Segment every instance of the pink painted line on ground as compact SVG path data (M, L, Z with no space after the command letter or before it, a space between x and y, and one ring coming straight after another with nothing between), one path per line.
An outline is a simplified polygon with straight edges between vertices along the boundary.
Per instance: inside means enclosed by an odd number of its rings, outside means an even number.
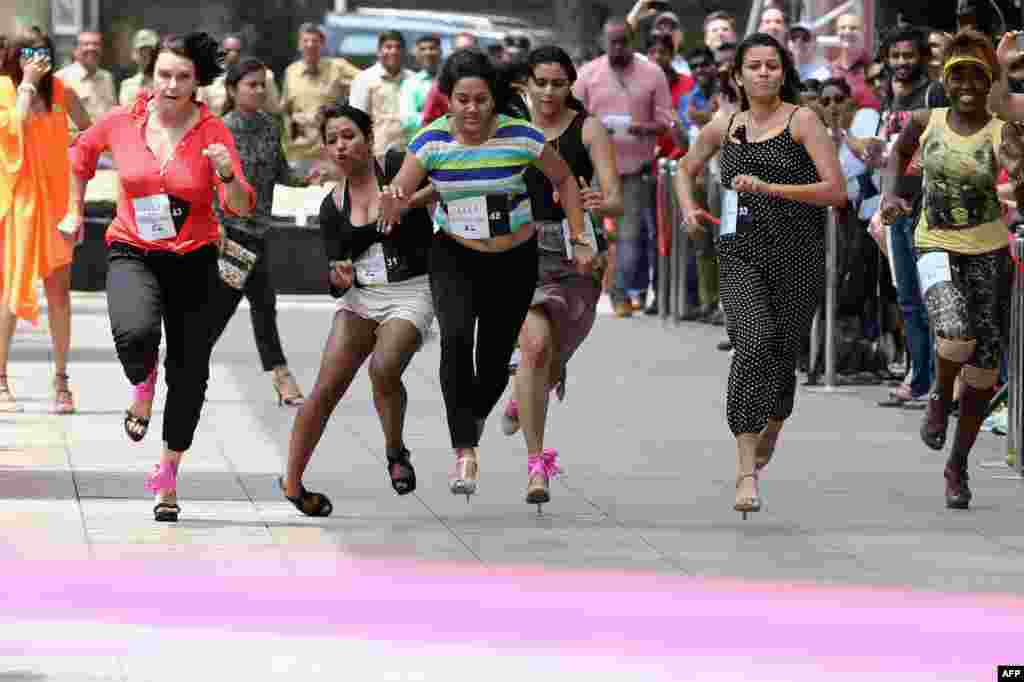
M843 588L784 583L752 583L615 572L551 571L535 568L336 559L297 555L305 575L282 576L282 563L261 558L230 558L230 573L217 561L176 559L74 562L4 561L3 620L68 620L117 624L128 623L166 628L215 628L296 636L322 636L410 643L458 643L510 649L557 649L561 655L589 656L612 652L633 657L740 656L779 663L812 659L836 671L940 671L973 675L994 666L1019 649L1019 633L1024 631L1024 600L1017 596L939 594L870 587Z

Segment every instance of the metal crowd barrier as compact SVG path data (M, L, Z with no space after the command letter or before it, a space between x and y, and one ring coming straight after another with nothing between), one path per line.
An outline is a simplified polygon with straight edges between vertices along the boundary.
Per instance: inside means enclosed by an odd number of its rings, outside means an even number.
M1024 336L1024 264L1024 227L1010 239L1010 247L1013 260L1013 282L1011 292L1009 343L1008 354L1008 431L1006 440L1007 456L1012 455L1013 465L1018 475L1024 476L1024 451L1024 429L1021 424L1024 419L1024 347Z
M668 318L673 300L669 294L673 288L674 272L670 265L674 238L671 221L672 206L674 202L672 198L671 177L667 159L659 159L657 170L656 201L657 252L658 256L658 288L656 294L658 303L659 317L663 321Z
M680 324L685 313L686 287L688 272L689 240L683 223L682 212L673 187L673 179L679 171L678 161L661 159L658 163L657 199L656 203L658 254L658 288L659 316L662 321L672 320L676 324Z

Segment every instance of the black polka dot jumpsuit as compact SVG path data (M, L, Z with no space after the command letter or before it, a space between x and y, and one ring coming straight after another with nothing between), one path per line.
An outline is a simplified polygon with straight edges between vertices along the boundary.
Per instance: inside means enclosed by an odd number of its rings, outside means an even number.
M728 321L727 331L735 350L728 382L727 420L733 435L759 433L770 418L785 419L792 413L796 388L796 365L799 352L807 339L814 311L825 284L825 226L827 209L763 194L740 193L737 200L739 217L736 233L720 236L718 245L722 302ZM722 184L727 190L737 175L751 175L773 184L814 184L821 180L807 149L792 138L791 130L793 111L783 132L760 142L748 142L744 125L735 126L734 114L720 154Z

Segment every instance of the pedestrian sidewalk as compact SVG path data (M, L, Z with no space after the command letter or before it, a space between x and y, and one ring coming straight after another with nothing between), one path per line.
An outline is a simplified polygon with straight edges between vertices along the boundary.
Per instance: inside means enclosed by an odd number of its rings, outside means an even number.
M996 664L1013 662L1024 620L1022 486L1009 469L977 466L1002 460L1004 439L982 433L971 470L975 501L968 513L946 510L943 503L942 456L921 446L916 433L920 412L874 408L885 389L872 387L834 395L801 389L795 415L762 482L766 508L745 522L732 510L735 458L723 414L728 355L713 350L722 330L701 325L664 326L654 318L602 316L571 366L566 402L552 404L548 445L559 449L564 470L542 515L524 503L526 464L522 437L505 438L493 414L482 443L480 492L468 503L446 489L452 461L437 375L439 344L429 342L405 374L410 400L405 434L420 479L416 494L398 498L388 485L380 426L362 373L334 415L305 480L308 487L331 496L335 513L327 520L301 517L276 488L295 412L277 406L269 379L260 370L247 314L238 313L215 351L208 400L194 447L181 467L179 524L155 524L143 480L158 458L164 387L161 380L150 433L141 445L128 442L121 425L130 390L113 353L103 295L76 295L71 380L80 412L68 418L49 415L52 374L46 325L17 332L9 373L25 413L0 416L0 529L5 611L0 620L0 678L157 680L336 676L343 670L356 679L521 679L524 675L580 679L820 679L897 679L988 679ZM314 379L333 309L326 296L284 299L278 316L289 364L307 393Z

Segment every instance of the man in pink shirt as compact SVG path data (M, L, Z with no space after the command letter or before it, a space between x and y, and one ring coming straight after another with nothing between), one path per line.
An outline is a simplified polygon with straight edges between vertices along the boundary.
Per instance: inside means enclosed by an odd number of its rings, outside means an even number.
M880 104L865 79L865 72L871 61L864 48L864 38L863 23L858 15L848 13L839 16L836 23L839 47L836 59L829 63L832 77L844 79L850 85L857 107L879 110Z
M625 18L611 18L605 24L603 30L606 54L584 65L574 86L574 93L582 102L587 111L602 121L611 136L623 189L625 212L618 225L616 235L616 286L612 295L617 314L627 316L644 303L650 282L648 246L654 243L653 206L655 144L658 136L668 131L674 122L671 97L667 79L661 68L650 61L639 59L629 46L629 30Z

